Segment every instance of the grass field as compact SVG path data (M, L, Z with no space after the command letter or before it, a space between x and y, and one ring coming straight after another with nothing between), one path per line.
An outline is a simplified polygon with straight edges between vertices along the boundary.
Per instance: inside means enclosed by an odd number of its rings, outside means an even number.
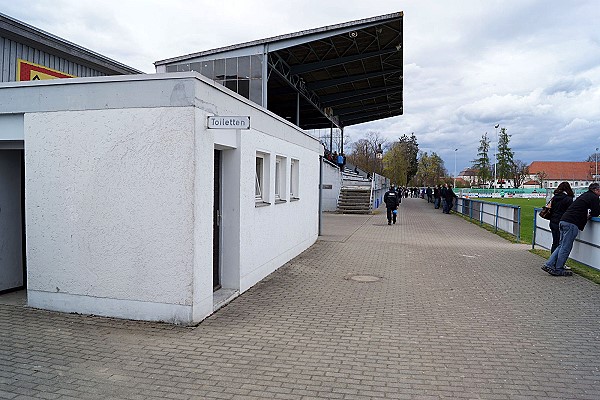
M509 204L521 207L521 241L528 243L531 243L533 238L533 230L534 208L542 208L545 204L545 199L541 198L501 198L503 199L495 198L492 199L480 198L478 200L505 204Z

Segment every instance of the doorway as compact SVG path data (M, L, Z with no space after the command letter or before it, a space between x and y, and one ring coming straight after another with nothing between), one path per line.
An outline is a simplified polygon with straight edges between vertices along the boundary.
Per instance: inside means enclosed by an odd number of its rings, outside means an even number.
M213 291L218 291L221 287L221 254L220 250L221 234L221 154L221 150L214 150L214 198L213 221Z
M24 189L25 185L24 170L24 150L20 148L0 148L0 294L23 289L26 285L25 245L25 224Z

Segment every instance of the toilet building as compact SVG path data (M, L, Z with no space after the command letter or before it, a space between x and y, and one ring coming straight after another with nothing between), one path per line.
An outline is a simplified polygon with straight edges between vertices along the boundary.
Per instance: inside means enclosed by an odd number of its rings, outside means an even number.
M222 303L244 291L313 244L318 236L318 175L322 146L299 128L194 72L189 73L70 79L1 86L0 129L14 140L24 142L24 192L26 280L29 306L45 309L187 324L201 321ZM215 117L250 122L246 127L209 128L209 120ZM15 197L12 208L21 205ZM9 212L2 204L2 215Z

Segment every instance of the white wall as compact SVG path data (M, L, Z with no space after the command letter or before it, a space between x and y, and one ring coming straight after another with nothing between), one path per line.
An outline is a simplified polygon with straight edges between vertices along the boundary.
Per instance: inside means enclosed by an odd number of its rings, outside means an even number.
M342 184L342 175L339 168L323 160L323 185L330 185L331 189L324 187L322 191L322 210L332 212L337 210L338 202Z
M142 317L155 309L160 319L171 321L188 320L192 304L192 275L194 239L194 214L193 201L194 179L194 129L193 108L166 108L99 110L30 113L25 118L26 168L26 208L28 247L28 284L30 305L43 308L61 308L65 311L89 312L115 316ZM82 295L91 303L82 302Z

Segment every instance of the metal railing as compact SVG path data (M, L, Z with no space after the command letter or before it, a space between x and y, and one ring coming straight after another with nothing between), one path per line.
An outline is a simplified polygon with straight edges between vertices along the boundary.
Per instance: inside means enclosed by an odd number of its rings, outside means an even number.
M485 223L495 228L495 232L500 230L515 236L518 242L520 240L521 218L521 209L519 206L482 201L460 197L456 199L454 210L455 211L478 221L481 225Z

